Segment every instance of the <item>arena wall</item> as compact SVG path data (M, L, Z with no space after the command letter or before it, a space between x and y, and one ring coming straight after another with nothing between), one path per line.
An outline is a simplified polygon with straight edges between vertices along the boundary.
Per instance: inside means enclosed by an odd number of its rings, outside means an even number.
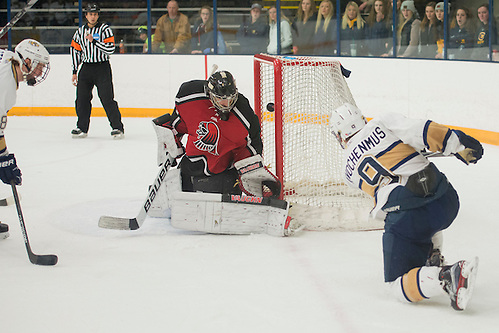
M340 58L341 63L353 73L347 81L358 105L369 118L385 112L398 112L413 118L427 118L446 125L479 130L481 138L490 143L499 145L499 95L498 90L499 64L459 61L364 58ZM143 55L116 54L111 57L116 98L124 117L155 117L173 109L175 95L181 83L193 79L204 79L214 64L233 73L240 91L253 101L253 60L251 56ZM34 88L20 85L17 103L8 115L74 116L75 87L71 83L71 59L69 55L52 55L51 60L51 72L46 81ZM104 116L96 90L94 91L94 116Z

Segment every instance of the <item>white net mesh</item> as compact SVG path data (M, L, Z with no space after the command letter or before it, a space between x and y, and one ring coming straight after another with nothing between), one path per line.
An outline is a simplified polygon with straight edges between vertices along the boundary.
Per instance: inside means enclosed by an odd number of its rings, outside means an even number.
M329 126L329 112L346 102L356 104L341 71L341 66L338 61L307 57L288 57L256 55L255 63L255 88L260 83L260 88L255 90L255 110L261 113L265 164L282 179L284 193L284 199L292 203L293 217L301 216L309 229L329 229L360 230L376 228L372 222L367 222L368 212L373 200L358 190L347 187L342 180L342 151ZM274 105L275 111L267 110L268 105ZM278 116L282 108L282 117Z

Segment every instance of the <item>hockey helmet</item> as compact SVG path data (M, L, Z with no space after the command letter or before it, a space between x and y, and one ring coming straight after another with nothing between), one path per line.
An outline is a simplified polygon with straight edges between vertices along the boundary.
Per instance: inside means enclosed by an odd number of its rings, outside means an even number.
M91 12L95 12L99 13L100 12L100 8L98 4L96 3L89 3L87 6L86 10L84 10L88 13Z
M230 112L238 100L238 91L232 74L227 71L217 71L210 76L206 85L206 90L209 97L213 104L216 108L222 120L227 120Z
M148 34L148 27L145 25L141 25L143 26L139 26L137 30L139 35L142 34Z
M342 148L346 148L346 144L349 139L363 128L367 122L360 109L354 105L349 103L345 103L333 111L330 119L332 128L332 132L336 137L342 147Z
M33 86L38 84L45 80L50 70L50 55L46 48L39 42L33 39L25 39L18 44L15 48L15 53L21 64L21 71L23 72L23 76L28 85Z

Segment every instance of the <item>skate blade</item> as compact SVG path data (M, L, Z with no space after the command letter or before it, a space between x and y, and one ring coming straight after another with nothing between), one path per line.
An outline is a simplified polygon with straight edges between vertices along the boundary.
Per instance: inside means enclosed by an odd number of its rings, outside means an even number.
M465 261L462 268L460 281L459 283L461 286L461 280L463 285L458 289L456 297L456 310L465 310L469 304L469 302L472 296L476 279L479 260L477 256L471 260Z

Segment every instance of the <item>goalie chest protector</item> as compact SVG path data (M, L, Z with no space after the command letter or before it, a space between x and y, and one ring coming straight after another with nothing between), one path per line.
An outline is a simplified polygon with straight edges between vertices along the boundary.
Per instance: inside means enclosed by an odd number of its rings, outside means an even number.
M218 174L231 167L234 162L262 152L262 142L260 136L260 127L258 118L250 106L248 100L240 93L238 100L227 121L222 120L204 90L205 81L197 80L183 83L176 97L176 106L171 124L179 134L187 134L186 157L192 164L196 162L197 166L189 169L199 171L192 174ZM199 161L203 162L203 166L199 165Z

